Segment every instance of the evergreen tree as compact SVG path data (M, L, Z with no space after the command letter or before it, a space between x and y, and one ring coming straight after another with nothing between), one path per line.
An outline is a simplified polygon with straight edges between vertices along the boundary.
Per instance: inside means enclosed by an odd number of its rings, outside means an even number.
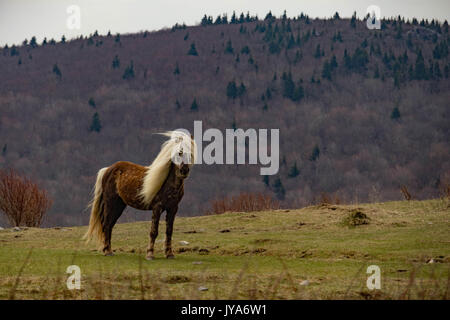
M399 121L398 120L400 119L401 115L398 107L396 107L392 110L390 118L393 120Z
M238 90L235 82L234 80L230 82L229 82L227 86L227 90L226 91L227 97L234 99L237 97L237 92Z
M315 146L309 159L311 161L315 161L319 158L320 154L320 150L318 146L319 145L315 145Z
M53 69L53 73L55 73L55 75L59 78L57 79L61 79L62 75L60 70L58 66L56 65L58 64L54 64Z
M316 58L320 58L322 54L321 53L320 44L317 44L314 56Z
M88 102L89 105L94 108L96 107L96 102L95 104L94 98L91 97Z
M112 68L115 69L120 67L120 61L117 55L116 54L112 62Z
M245 94L246 90L246 89L245 85L241 82L241 84L238 89L237 91L237 95L239 96L243 96Z
M197 111L198 109L198 105L196 99L197 98L194 98L193 103L191 105L191 110L193 111Z
M179 75L180 73L178 62L177 61L174 72L175 75Z
M294 93L292 99L294 101L300 101L304 96L304 90L302 86L300 85L299 85L295 88Z
M30 44L32 48L33 48L37 47L37 43L36 38L37 37L33 36L30 41Z
M361 48L357 47L359 48L356 48L354 53L352 57L351 66L351 67L354 71L361 72L366 70L366 66L369 61L368 55L365 49Z
M215 25L219 25L222 24L222 20L220 15L218 16L217 17L214 23Z
M346 48L344 51L343 63L346 69L351 70L352 66L352 64L351 57L348 55L347 50Z
M188 52L188 55L198 56L198 53L196 49L195 43L191 43L191 46Z
M266 16L264 20L266 21L270 21L269 22L276 19L275 18L274 16L273 16L271 11L269 11L269 12Z
M356 28L356 11L355 11L352 16L350 21L350 25L352 28Z
M269 182L270 184L269 180L269 176L268 175L264 175L262 181L263 179L263 183L268 187L269 187Z
M424 80L427 78L427 74L423 56L421 51L419 51L419 52L416 59L415 68L415 79L420 80Z
M338 67L338 65L337 60L335 55L334 54L331 60L330 65L331 71L332 71Z
M208 18L206 14L205 14L202 19L201 21L201 25L204 26L208 25Z
M133 79L135 75L134 70L134 64L132 59L130 62L130 65L127 66L122 77L124 80Z
M375 65L374 78L376 78L376 79L380 77L380 75L378 65Z
M91 124L90 129L91 133L93 131L100 132L102 127L100 121L100 120L98 112L94 112L96 113L93 115Z
M443 78L442 77L442 75L439 64L438 62L435 62L434 69L434 74L437 79Z
M297 167L297 163L295 161L294 164L290 169L288 175L288 177L293 178L299 175L299 171Z
M227 54L232 54L234 53L234 49L233 49L231 40L228 40L226 45L225 52Z
M291 73L290 72L287 74L284 72L282 76L283 86L283 96L292 99L294 92L295 88L295 84L292 79Z
M248 46L244 46L241 50L241 54L247 54L247 56L250 52L250 50Z
M279 200L283 200L285 197L285 190L280 178L277 178L274 182L272 186L273 190L273 191L276 195L276 196Z
M231 24L235 24L237 23L237 19L235 11L234 10L231 18L230 23Z
M331 81L331 68L330 64L327 59L327 61L325 61L322 70L322 77Z
M228 19L227 14L223 14L222 19L222 24L228 24Z
M270 88L267 88L266 91L266 96L269 101L272 97L271 91Z

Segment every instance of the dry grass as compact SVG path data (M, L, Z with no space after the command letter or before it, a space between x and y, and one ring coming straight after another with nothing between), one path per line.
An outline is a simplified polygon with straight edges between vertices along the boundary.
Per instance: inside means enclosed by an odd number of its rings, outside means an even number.
M238 196L225 197L211 201L210 208L205 214L219 214L227 212L249 212L269 210L274 210L279 209L280 203L272 198L270 195L259 193L240 193Z
M449 299L449 271L450 256L448 236L449 219L448 200L440 199L427 201L409 201L353 205L319 205L296 210L283 210L252 212L240 212L189 218L176 218L173 242L176 260L164 259L163 236L157 239L155 255L156 259L150 262L143 259L148 238L149 222L119 224L113 231L113 246L116 256L104 257L91 246L84 246L80 239L86 227L42 229L32 228L15 232L9 229L0 231L0 299L27 299ZM80 266L82 274L81 290L70 291L66 287L66 267L73 264ZM381 290L369 291L366 286L366 267L375 264L381 268ZM343 225L342 221L354 212L359 212L370 218L370 223L351 228ZM164 222L159 233L164 234ZM199 287L208 289L203 292Z

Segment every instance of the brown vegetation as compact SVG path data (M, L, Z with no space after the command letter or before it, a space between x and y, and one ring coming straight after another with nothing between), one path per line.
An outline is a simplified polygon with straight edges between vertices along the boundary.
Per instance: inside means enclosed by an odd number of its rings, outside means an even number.
M212 200L210 204L210 208L205 214L220 214L226 212L247 212L269 210L279 209L280 205L279 201L273 199L270 195L259 193L241 193L239 195Z
M0 210L5 214L12 225L16 226L39 227L43 220L45 214L52 204L52 201L45 190L41 190L31 179L21 176L13 169L7 170L0 170Z
M320 197L316 200L316 204L321 205L342 204L341 203L341 201L338 195L330 195L324 192L323 191L320 195Z
M412 197L408 190L406 186L402 185L400 189L406 201L407 199L408 201L412 199Z

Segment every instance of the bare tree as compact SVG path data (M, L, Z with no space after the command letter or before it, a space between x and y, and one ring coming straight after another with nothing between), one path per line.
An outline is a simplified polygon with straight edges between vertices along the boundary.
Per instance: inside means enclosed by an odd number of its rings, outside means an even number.
M39 227L43 220L45 214L51 206L53 202L49 197L46 191L39 188L31 179L21 176L13 169L9 169L7 170L0 170L0 209L6 216L12 225L16 226Z

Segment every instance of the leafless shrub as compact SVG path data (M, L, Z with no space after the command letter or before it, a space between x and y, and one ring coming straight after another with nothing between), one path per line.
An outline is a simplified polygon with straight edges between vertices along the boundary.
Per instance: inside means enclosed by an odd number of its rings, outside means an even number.
M405 185L401 186L401 189L400 189L402 193L406 200L408 200L408 201L412 199L412 197L410 193L408 191L407 187Z
M316 201L316 204L321 205L342 204L341 203L341 199L336 195L338 194L330 195L324 192L322 192Z
M280 203L276 200L266 194L258 193L242 193L236 196L222 198L211 201L209 211L206 212L206 214L220 214L226 212L246 212L268 210L274 210L280 208Z
M450 199L450 184L449 182L445 182L440 184L439 189L440 198L445 199Z
M40 189L31 179L21 176L13 169L6 170L0 170L0 210L5 214L12 225L16 226L39 227L43 220L45 213L52 206L52 201L45 190Z

